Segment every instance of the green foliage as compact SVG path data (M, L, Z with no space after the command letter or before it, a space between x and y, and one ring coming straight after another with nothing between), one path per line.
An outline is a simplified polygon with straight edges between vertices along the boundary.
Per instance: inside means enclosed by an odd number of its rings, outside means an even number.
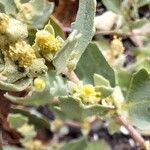
M115 75L113 70L108 63L102 54L101 51L97 45L93 43L89 44L89 45L84 53L81 58L79 62L75 71L77 74L80 80L81 80L85 83L92 83L93 85L93 76L95 73L100 75L107 79L110 83L113 88L115 85Z
M125 115L131 124L141 129L145 129L150 127L150 97L149 95L150 89L149 42L149 20L140 18L138 14L139 8L150 3L149 0L132 2L119 0L101 0L107 9L116 13L117 19L110 31L106 31L106 34L118 35L126 40L126 36L137 44L142 43L139 47L133 46L130 51L135 58L134 62L126 63L126 56L124 49L128 52L128 48L123 46L122 39L114 36L113 40L104 37L100 35L105 33L96 34L94 44L92 41L95 31L94 23L96 7L96 0L80 0L76 21L72 26L72 32L65 41L65 35L60 27L57 23L54 17L50 17L54 7L54 3L44 0L37 1L35 0L0 0L0 16L0 89L6 101L9 100L14 104L11 104L10 113L7 118L10 128L19 132L22 136L20 142L23 148L31 150L38 148L41 149L78 150L108 150L110 149L104 141L89 141L84 137L78 140L72 141L68 143L62 143L57 146L57 135L55 141L43 146L42 142L36 139L37 133L43 129L50 130L50 121L40 113L35 111L38 106L43 105L47 105L55 114L57 119L61 119L63 126L68 120L72 120L82 127L82 122L94 116L105 120L109 120L110 130L115 131L119 128L116 124L116 117ZM74 82L74 69L78 79L78 83ZM13 149L13 147L6 146L3 150ZM58 127L57 132L59 136L59 133L62 127ZM142 33L142 37L135 35Z
M147 128L149 128L150 124L149 115L149 109L150 105L149 104L150 98L149 94L150 84L150 76L148 72L144 69L141 70L133 75L128 92L127 99L125 106L125 110L126 108L128 112L128 117L132 124L133 124L138 127L142 129Z

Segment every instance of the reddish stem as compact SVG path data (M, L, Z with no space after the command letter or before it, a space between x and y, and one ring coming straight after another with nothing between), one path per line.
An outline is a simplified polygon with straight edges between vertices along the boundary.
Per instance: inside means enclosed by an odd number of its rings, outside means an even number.
M141 135L133 126L128 123L125 117L121 116L120 115L117 119L121 125L123 125L129 132L131 136L134 140L136 142L138 142L141 148L145 149L146 145L145 147L145 141L143 137Z

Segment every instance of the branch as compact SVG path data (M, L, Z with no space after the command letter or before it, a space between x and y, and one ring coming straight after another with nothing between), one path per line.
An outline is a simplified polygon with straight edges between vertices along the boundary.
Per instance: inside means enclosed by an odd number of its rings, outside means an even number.
M131 136L134 140L134 141L139 143L140 147L144 149L146 148L145 141L144 139L138 131L132 126L128 123L125 117L121 116L120 115L117 119L121 125L123 125L129 132Z

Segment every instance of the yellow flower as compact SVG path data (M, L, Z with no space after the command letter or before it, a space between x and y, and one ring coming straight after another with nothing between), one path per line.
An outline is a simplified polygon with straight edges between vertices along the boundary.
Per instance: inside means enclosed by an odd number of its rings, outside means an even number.
M45 30L40 30L42 31L38 31L36 35L36 39L35 41L38 46L39 48L40 46L41 51L43 54L47 54L52 52L53 53L57 52L61 47L61 42L57 39L49 32Z
M36 91L43 91L44 90L46 85L45 86L45 81L43 79L37 78L34 80L34 86Z
M36 57L35 52L29 44L28 44L24 41L20 41L18 42L14 45L12 45L9 47L8 54L11 59L16 62L18 62L19 66L22 67L26 68L30 66L32 63L32 62Z
M113 52L114 57L118 56L122 54L123 54L125 48L124 47L122 42L120 38L117 38L117 36L114 36L114 38L111 42L111 49Z
M73 96L77 98L82 100L83 104L84 103L94 104L100 101L100 97L101 93L96 91L94 86L93 86L89 84L87 85L79 85L74 88L73 93L74 93Z

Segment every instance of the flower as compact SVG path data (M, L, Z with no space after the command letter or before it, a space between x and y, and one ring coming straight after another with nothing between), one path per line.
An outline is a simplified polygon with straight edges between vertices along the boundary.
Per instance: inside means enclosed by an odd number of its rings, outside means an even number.
M55 35L53 35L49 32L45 30L40 30L42 31L38 31L36 35L36 39L35 42L38 46L38 48L39 46L42 53L43 54L54 53L58 51L61 47L61 43L58 39L53 36Z
M73 96L78 99L80 99L83 103L94 104L98 103L100 100L101 93L98 91L96 91L95 87L93 85L87 84L89 85L85 85L79 84L81 85L75 86L75 88L73 90Z
M110 63L110 64L114 65L116 62L116 57L117 59L119 55L120 57L123 53L125 49L121 40L121 38L117 38L117 36L114 36L113 39L110 44L110 48L111 49L107 50L106 55L106 57Z
M18 42L13 45L11 45L9 46L8 55L14 62L18 62L19 66L22 67L26 68L29 67L32 63L32 62L36 57L35 52L29 44L28 44L24 41L20 41Z
M124 47L122 42L120 38L117 38L117 36L114 36L114 38L111 42L111 49L113 52L114 57L118 56L122 54L123 54L125 48Z
M34 80L34 86L36 91L43 91L44 90L46 85L45 86L45 81L43 79L37 78Z

